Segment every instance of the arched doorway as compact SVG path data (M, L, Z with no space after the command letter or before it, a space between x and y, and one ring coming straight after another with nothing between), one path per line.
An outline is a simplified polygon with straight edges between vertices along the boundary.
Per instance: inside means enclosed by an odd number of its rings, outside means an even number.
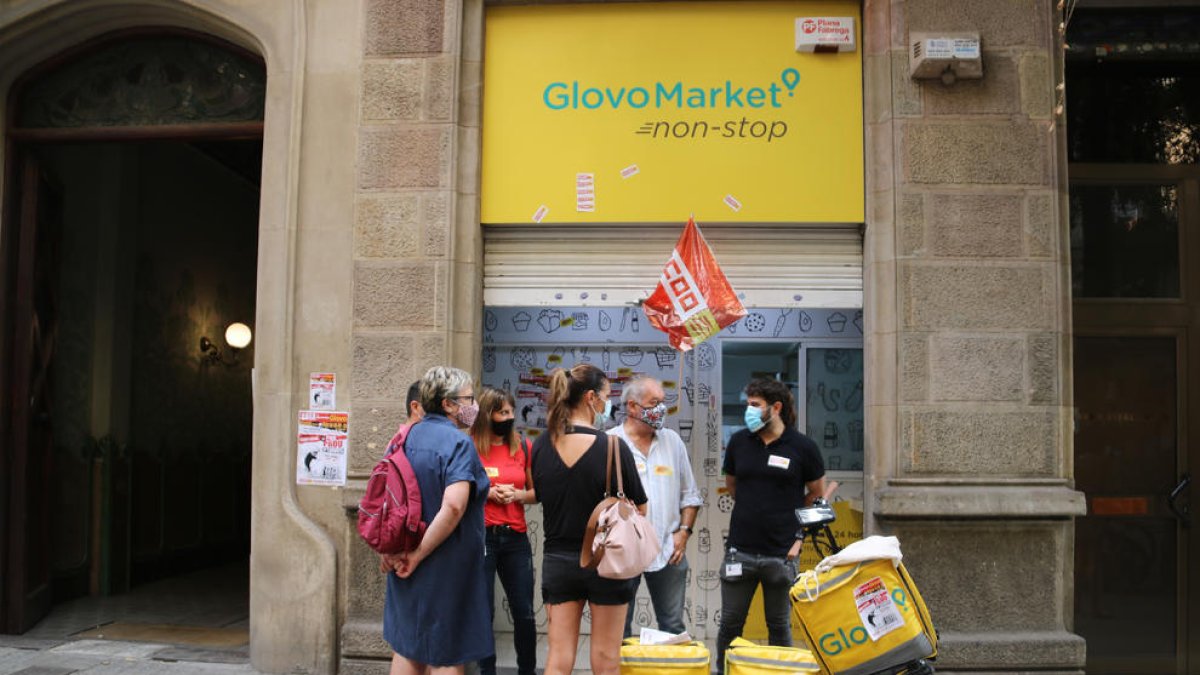
M107 34L39 65L14 84L9 97L3 224L0 245L0 459L11 469L0 481L0 522L4 522L0 574L0 628L9 633L28 632L58 603L130 593L157 594L158 604L184 609L189 603L163 602L162 592L208 594L225 587L244 625L248 577L253 343L239 352L224 340L229 323L254 324L265 72L261 58L210 36L178 29L140 29ZM84 623L121 622L120 612L95 602L89 619L57 622L51 630L71 633ZM172 624L171 617L161 613L150 620Z

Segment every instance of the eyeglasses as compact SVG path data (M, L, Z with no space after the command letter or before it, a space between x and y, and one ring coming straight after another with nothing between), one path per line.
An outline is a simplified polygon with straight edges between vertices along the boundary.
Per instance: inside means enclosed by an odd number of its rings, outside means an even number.
M476 399L474 395L464 395L460 396L456 396L450 397L456 400L460 400L467 399L469 403L474 403Z

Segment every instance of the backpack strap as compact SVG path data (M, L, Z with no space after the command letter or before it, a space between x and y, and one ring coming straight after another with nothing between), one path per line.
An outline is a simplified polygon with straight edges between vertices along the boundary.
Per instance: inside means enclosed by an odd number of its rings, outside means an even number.
M405 522L405 529L415 535L415 540L411 541L411 545L414 549L422 537L427 526L421 522L422 510L418 505L422 504L420 487L415 474L403 451L398 454L393 453L385 459L394 467L388 474L389 487L395 495L399 485L389 484L394 480L404 485L404 493L411 506L417 506L407 510Z
M388 444L384 456L387 457L394 453L397 450L403 450L407 437L414 426L420 422L418 419L418 422L402 424Z

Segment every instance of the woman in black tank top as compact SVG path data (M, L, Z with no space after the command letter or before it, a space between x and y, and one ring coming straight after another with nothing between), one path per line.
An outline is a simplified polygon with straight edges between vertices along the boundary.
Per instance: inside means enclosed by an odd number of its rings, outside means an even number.
M619 653L627 605L635 593L637 580L602 579L594 570L580 567L580 551L590 514L604 496L607 438L603 429L611 410L610 385L602 370L586 362L568 370L557 369L550 378L548 433L537 438L532 453L532 475L535 494L543 507L545 540L542 570L542 595L549 617L549 649L545 675L569 675L574 668L581 620L585 603L591 607L591 670L597 675L616 675L619 671ZM626 494L644 514L647 500L630 449L621 441L620 456Z

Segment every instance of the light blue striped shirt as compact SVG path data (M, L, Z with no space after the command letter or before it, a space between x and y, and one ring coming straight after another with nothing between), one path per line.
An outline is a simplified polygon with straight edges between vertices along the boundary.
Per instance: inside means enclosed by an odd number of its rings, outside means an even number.
M657 571L665 567L674 550L673 534L680 526L681 510L686 507L699 507L703 503L692 469L685 444L675 431L664 427L655 433L648 453L644 454L634 445L621 424L611 429L606 433L622 438L632 451L648 501L648 517L661 539L661 553L647 568L647 572Z

